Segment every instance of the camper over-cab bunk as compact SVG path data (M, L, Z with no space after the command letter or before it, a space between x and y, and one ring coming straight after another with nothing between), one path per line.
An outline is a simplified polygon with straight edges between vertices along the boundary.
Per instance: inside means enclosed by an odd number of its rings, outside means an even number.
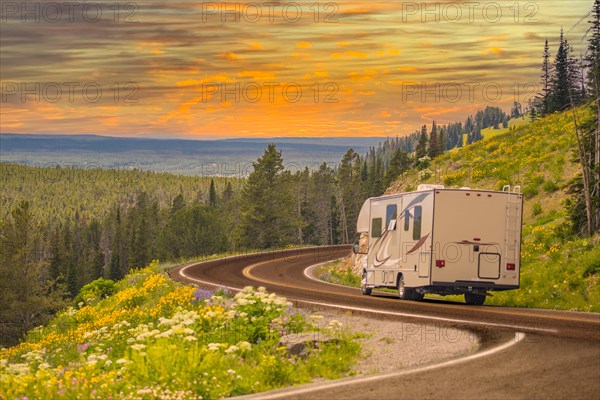
M375 288L396 288L400 299L421 300L425 294L431 293L443 295L464 294L466 303L482 305L491 291L518 289L520 284L520 256L523 198L518 187L505 186L503 191L474 190L469 188L451 189L438 185L420 185L416 192L403 193L367 199L362 207L357 223L357 230L361 237L360 243L355 246L355 253L363 254L361 287L363 295L370 295Z

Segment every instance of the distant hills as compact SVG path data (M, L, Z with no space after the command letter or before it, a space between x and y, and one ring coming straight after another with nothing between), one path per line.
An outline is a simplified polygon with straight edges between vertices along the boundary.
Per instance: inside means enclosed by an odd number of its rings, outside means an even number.
M282 152L287 167L292 171L306 167L316 168L324 162L332 166L337 164L345 152L351 147L359 153L366 153L370 147L375 146L386 139L382 137L310 137L288 138L246 138L215 140L197 140L114 137L91 135L0 134L0 161L40 166L60 165L87 167L91 165L106 168L137 168L154 171L178 173L188 175L243 175L251 170L251 163L261 156L268 143L275 143Z

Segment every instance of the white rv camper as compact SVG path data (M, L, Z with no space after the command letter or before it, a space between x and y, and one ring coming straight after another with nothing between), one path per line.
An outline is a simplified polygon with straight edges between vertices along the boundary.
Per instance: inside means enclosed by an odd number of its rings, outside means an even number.
M470 189L447 189L440 185L420 185L417 191L368 199L361 208L357 224L357 233L367 237L368 242L355 247L355 252L366 254L362 267L362 293L369 296L374 288L396 288L401 299L421 300L426 293L447 294L464 294L467 304L483 304L489 291L500 291L520 288L520 254L523 199L519 187L506 186L502 192Z

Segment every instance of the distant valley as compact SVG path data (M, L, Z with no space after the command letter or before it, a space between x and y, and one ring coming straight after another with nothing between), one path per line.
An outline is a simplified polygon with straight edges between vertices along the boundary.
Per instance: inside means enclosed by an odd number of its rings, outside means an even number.
M261 156L268 143L275 143L283 155L287 169L294 171L307 168L314 169L324 162L333 167L337 164L345 152L351 147L360 154L366 153L370 147L375 147L386 138L380 137L368 137L362 138L346 137L253 138L210 140L155 139L114 137L90 135L61 135L1 134L0 139L0 161L37 166L51 166L55 165L88 168L96 167L120 169L138 169L187 175L241 177L252 171L252 163Z

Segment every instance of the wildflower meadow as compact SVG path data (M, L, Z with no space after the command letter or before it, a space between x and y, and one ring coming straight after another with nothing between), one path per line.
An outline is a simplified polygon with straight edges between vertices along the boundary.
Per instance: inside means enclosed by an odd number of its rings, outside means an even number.
M95 290L81 291L90 295L57 315L47 326L36 328L17 346L0 349L0 399L42 399L65 398L98 399L210 399L263 391L275 388L308 382L317 377L334 378L349 374L361 348L337 321L325 322L318 318L311 318L293 307L286 299L266 292L264 288L247 287L235 294L222 289L214 291L174 283L154 262L146 268L134 271L114 286L114 294L104 297ZM307 341L307 351L301 355L292 355L282 343L282 338L294 340L295 334L299 340L308 336L316 340Z

